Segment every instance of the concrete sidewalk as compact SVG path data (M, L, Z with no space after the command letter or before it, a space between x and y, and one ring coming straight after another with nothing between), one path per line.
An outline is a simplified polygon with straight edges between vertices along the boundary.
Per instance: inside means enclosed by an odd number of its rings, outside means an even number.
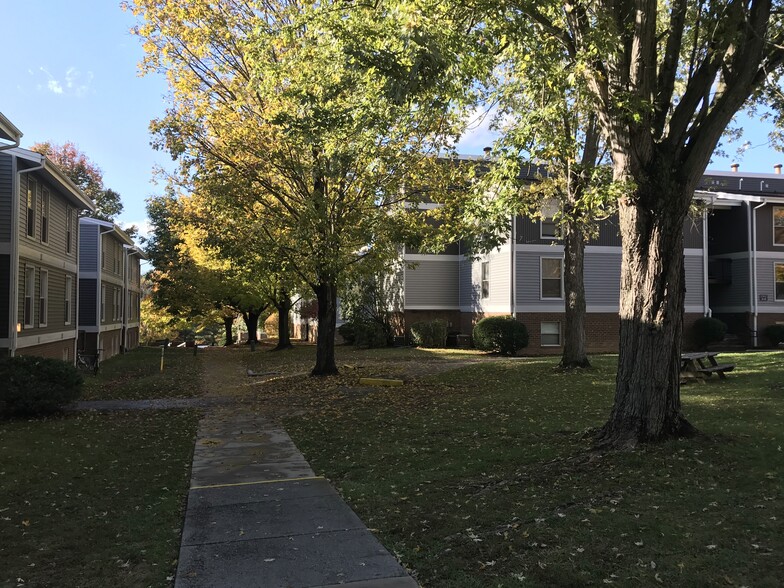
M346 585L355 588L416 588L417 584L383 547L325 479L316 476L284 430L259 416L244 414L235 409L214 409L202 420L195 448L190 491L174 588L298 588Z

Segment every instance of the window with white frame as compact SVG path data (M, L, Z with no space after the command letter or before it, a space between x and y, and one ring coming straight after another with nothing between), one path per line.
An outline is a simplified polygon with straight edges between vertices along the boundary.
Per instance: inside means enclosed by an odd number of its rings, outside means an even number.
M46 327L48 320L48 271L44 270L40 270L39 301L39 327Z
M25 284L24 295L23 318L23 323L25 328L31 328L33 325L33 304L35 285L35 268L32 266L25 266Z
M37 183L32 179L28 178L27 189L27 206L26 233L28 237L35 238L35 219L36 209Z
M73 276L66 276L65 279L64 306L64 325L71 325L72 316L71 314L72 310Z
M66 253L71 253L72 247L73 224L74 216L74 208L68 207L66 211Z
M774 269L775 289L775 301L784 301L784 263L775 263Z
M100 292L101 296L100 305L100 321L103 322L105 321L106 313L105 314L106 308L106 286L102 283Z
M784 207L773 207L773 241L775 245L784 245Z
M120 307L121 293L119 289L113 287L113 320L117 321L120 317Z
M540 325L540 338L541 346L561 346L561 337L560 322L542 322Z
M563 258L554 258L542 257L540 261L541 289L541 299L563 299Z
M50 191L45 187L42 192L41 215L41 232L40 237L42 243L48 243L50 215Z
M481 298L484 299L489 297L489 262L481 262Z

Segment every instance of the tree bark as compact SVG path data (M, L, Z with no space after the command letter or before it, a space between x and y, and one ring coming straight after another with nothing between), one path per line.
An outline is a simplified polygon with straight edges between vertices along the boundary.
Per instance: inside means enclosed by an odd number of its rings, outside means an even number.
M234 319L234 317L224 316L223 318L225 333L225 346L229 346L233 344L233 334L232 330Z
M293 348L293 344L291 343L289 317L292 304L287 292L283 291L279 299L274 303L278 314L278 343L272 351L280 351Z
M333 281L321 281L314 288L318 303L318 331L316 349L316 364L311 373L314 376L338 375L335 359L335 345L337 302L337 288Z
M564 286L566 299L565 313L564 343L562 356L559 367L565 370L580 368L589 368L591 364L588 359L586 349L585 321L586 307L584 282L583 277L585 242L584 235L577 222L564 223Z
M257 334L258 326L258 322L260 313L253 311L247 311L243 312L242 316L248 332L248 343L252 342L258 342Z
M658 441L671 437L689 436L697 432L681 414L680 389L680 360L685 290L683 251L683 226L691 199L692 185L657 179L663 174L637 175L648 180L638 180L633 198L621 200L619 211L622 250L619 354L614 405L610 418L597 437L598 445L619 448L634 447L640 442ZM674 198L672 190L680 193Z

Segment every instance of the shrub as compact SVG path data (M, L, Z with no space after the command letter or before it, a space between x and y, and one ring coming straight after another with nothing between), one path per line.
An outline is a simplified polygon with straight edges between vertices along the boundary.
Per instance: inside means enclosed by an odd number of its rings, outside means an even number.
M354 323L355 340L354 345L358 347L371 348L379 348L388 346L389 339L383 326L375 322L368 321Z
M350 345L354 344L356 337L356 333L355 326L352 322L348 322L341 325L337 328L338 333L343 339L346 344Z
M411 338L414 345L426 348L445 348L448 331L448 322L442 319L435 319L431 321L423 321L412 324L410 328Z
M529 338L526 327L511 316L488 317L479 321L474 328L472 335L475 347L481 350L497 352L503 355L513 356L521 349L527 346Z
M710 317L703 317L696 320L692 328L692 334L694 343L698 348L703 349L709 344L722 341L727 331L727 325L721 320Z
M767 325L763 331L764 336L766 337L772 346L777 347L780 343L784 342L784 325L778 324Z
M29 356L15 356L0 361L0 379L3 383L0 398L9 412L25 415L35 415L53 412L78 399L81 393L83 378L75 366L59 360Z

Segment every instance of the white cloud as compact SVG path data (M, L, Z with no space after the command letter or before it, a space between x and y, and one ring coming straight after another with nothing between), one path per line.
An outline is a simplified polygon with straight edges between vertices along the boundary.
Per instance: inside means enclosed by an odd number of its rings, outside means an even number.
M152 227L148 219L144 219L139 221L123 221L119 220L115 222L123 229L125 229L133 225L135 225L138 229L138 233L136 239L137 243L141 237L149 237L152 231Z
M46 85L46 89L55 94L60 95L71 95L79 97L84 96L88 91L94 75L89 71L84 75L76 68L72 66L67 69L65 73L62 82L44 67L39 67L39 71L43 72L47 78ZM41 91L44 87L42 84L37 84L37 89ZM34 72L30 71L31 75Z
M47 88L52 92L56 94L62 94L63 90L62 86L58 81L54 79L50 79L47 84Z

